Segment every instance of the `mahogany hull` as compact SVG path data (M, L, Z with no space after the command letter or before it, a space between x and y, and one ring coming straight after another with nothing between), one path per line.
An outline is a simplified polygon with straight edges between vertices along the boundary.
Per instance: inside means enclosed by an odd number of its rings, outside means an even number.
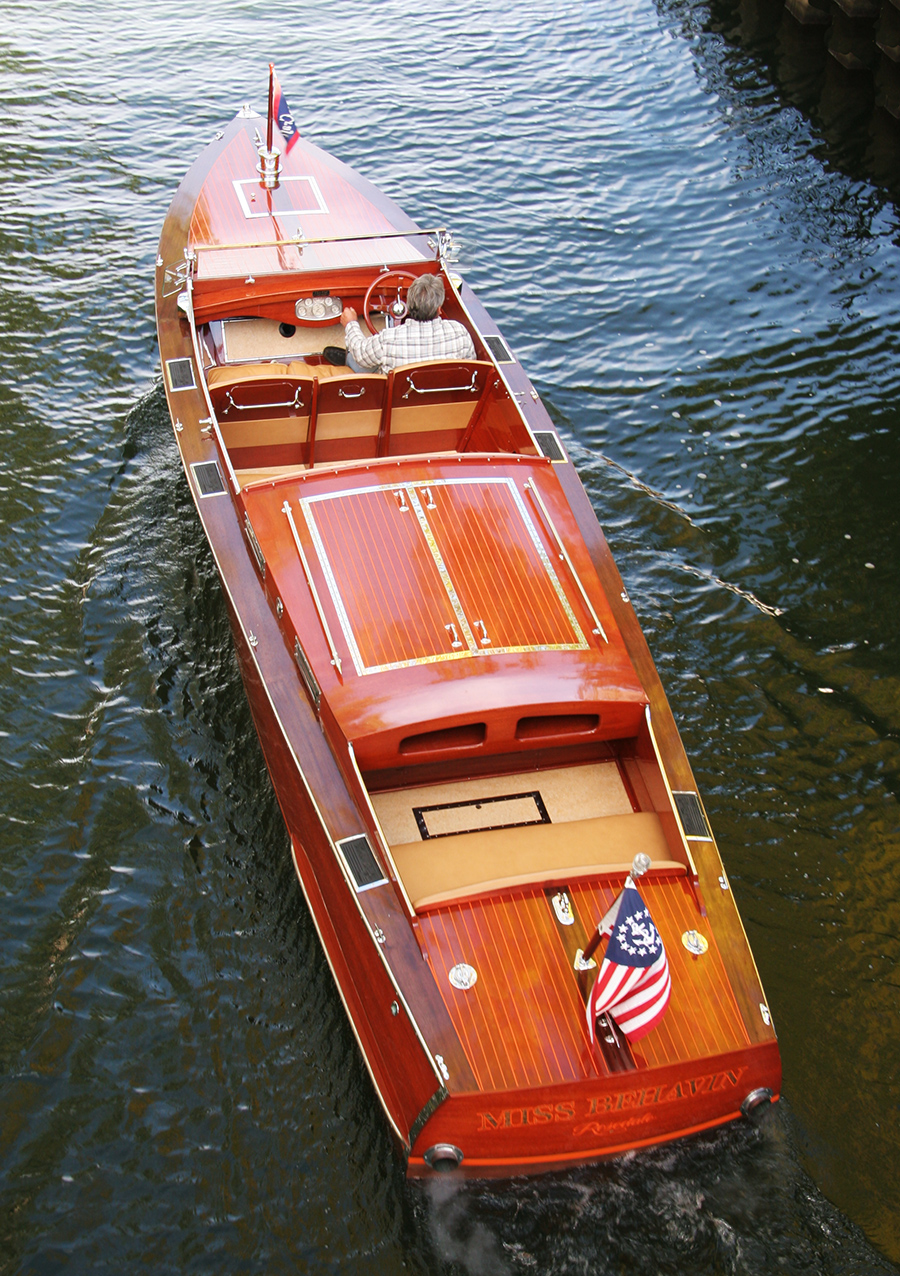
M326 234L307 249L255 220L249 201L269 199L246 164L254 117L238 118L190 170L166 220L158 259L157 312L166 394L186 477L220 574L247 697L291 843L294 867L370 1077L411 1177L453 1166L468 1176L503 1176L571 1166L679 1137L729 1121L780 1093L781 1073L774 1029L743 927L655 666L592 506L525 371L504 345L492 318L440 257L429 267L413 223L362 179L305 142L293 153L287 177L358 239L335 251ZM295 296L359 295L379 267L366 266L366 225L378 236L403 233L414 270L440 273L452 289L447 303L476 339L477 360L440 385L439 371L335 388L328 428L343 420L349 433L328 440L327 464L314 456L319 365L224 361L229 385L244 367L249 398L206 389L222 366L213 327L254 321L260 334L290 327ZM588 978L573 971L573 958L621 887L626 866L601 846L612 828L652 829L662 858L644 886L669 954L675 988L667 1018L639 1049L592 1045L583 1014ZM616 809L542 812L561 843L536 875L533 862L496 867L498 834L488 821L430 845L444 873L439 884L410 893L421 849L387 820L393 794L413 793L407 804L429 838L422 811L479 809L492 785L516 791L485 800L526 803L557 773L583 790L591 767L616 785ZM375 433L357 402L368 388L385 404ZM447 983L458 962L478 965L478 986ZM588 864L565 848L586 827L593 840ZM349 531L348 511L364 513L372 546ZM703 930L703 957L686 956L681 941ZM689 799L695 823L686 825L674 795ZM537 443L550 434L560 452L551 459ZM455 786L456 803L439 801L441 784ZM252 394L265 375L272 386L256 403ZM416 395L429 407L410 419Z

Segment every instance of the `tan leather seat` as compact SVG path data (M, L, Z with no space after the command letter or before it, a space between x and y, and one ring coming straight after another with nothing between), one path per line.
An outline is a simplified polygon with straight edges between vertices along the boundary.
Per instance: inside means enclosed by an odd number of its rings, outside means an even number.
M649 854L654 872L684 874L685 866L672 858L658 815L649 811L555 824L543 824L452 835L390 847L396 866L415 909L433 908L449 901L531 884L561 884L606 873L627 874L637 851Z
M294 376L312 377L320 380L324 380L346 375L355 375L348 366L335 366L327 363L317 364L311 364L301 361L294 361L289 364L289 373Z
M271 363L237 364L211 367L207 373L207 383L209 387L228 387L251 379L268 378L288 375L288 366L282 362L269 362Z

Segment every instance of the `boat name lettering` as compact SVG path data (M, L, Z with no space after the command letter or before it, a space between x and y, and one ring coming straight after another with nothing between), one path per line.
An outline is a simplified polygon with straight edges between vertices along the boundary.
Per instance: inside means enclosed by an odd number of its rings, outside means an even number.
M478 1128L479 1132L507 1128L520 1128L524 1126L552 1122L568 1122L575 1119L575 1111L573 1102L561 1102L554 1104L547 1103L529 1107L505 1109L497 1115L487 1112L478 1113L480 1123Z
M673 1102L737 1086L746 1069L742 1068L680 1080L673 1085L665 1084L660 1086L602 1095L591 1098L587 1115L591 1116L630 1109Z
M526 1107L512 1107L496 1113L479 1112L479 1133L541 1124L574 1121L578 1115L587 1118L684 1100L697 1096L737 1087L747 1068L741 1067L720 1072L680 1080L674 1083L595 1096L587 1102L585 1111L576 1114L574 1102L549 1103ZM595 1134L635 1124L642 1124L651 1118L646 1117L612 1125L589 1120L574 1130L575 1136L590 1132Z

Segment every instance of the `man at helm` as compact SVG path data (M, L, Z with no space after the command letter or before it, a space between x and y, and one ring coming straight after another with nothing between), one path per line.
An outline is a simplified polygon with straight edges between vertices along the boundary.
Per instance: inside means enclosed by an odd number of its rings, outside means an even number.
M347 363L356 372L386 372L403 364L422 361L460 359L475 359L473 339L461 323L438 316L445 297L444 283L439 275L423 274L410 285L407 294L408 319L400 326L388 327L374 336L365 337L360 327L356 310L345 306L340 321L345 329ZM339 355L344 352L330 348L326 352L326 359L333 353Z

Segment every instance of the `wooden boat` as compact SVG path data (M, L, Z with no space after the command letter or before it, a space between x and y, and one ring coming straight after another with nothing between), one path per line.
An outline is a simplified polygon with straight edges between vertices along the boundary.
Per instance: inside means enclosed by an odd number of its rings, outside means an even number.
M249 702L290 838L295 868L374 1088L413 1177L453 1168L474 1176L511 1175L573 1165L703 1130L764 1108L780 1091L780 1062L771 1016L709 824L648 648L588 498L536 391L489 314L451 267L451 237L441 228L421 228L361 176L296 134L289 147L270 120L245 107L200 156L178 189L164 225L157 264L158 332L165 390L185 473L220 575ZM593 1034L584 1009L596 973L579 958L642 853L651 861L638 886L666 950L672 993L659 1025L632 1043L608 1013ZM343 345L342 308L349 303L383 327L412 279L430 272L445 281L444 316L461 322L473 338L476 358L401 365L382 376L324 362L323 348Z

